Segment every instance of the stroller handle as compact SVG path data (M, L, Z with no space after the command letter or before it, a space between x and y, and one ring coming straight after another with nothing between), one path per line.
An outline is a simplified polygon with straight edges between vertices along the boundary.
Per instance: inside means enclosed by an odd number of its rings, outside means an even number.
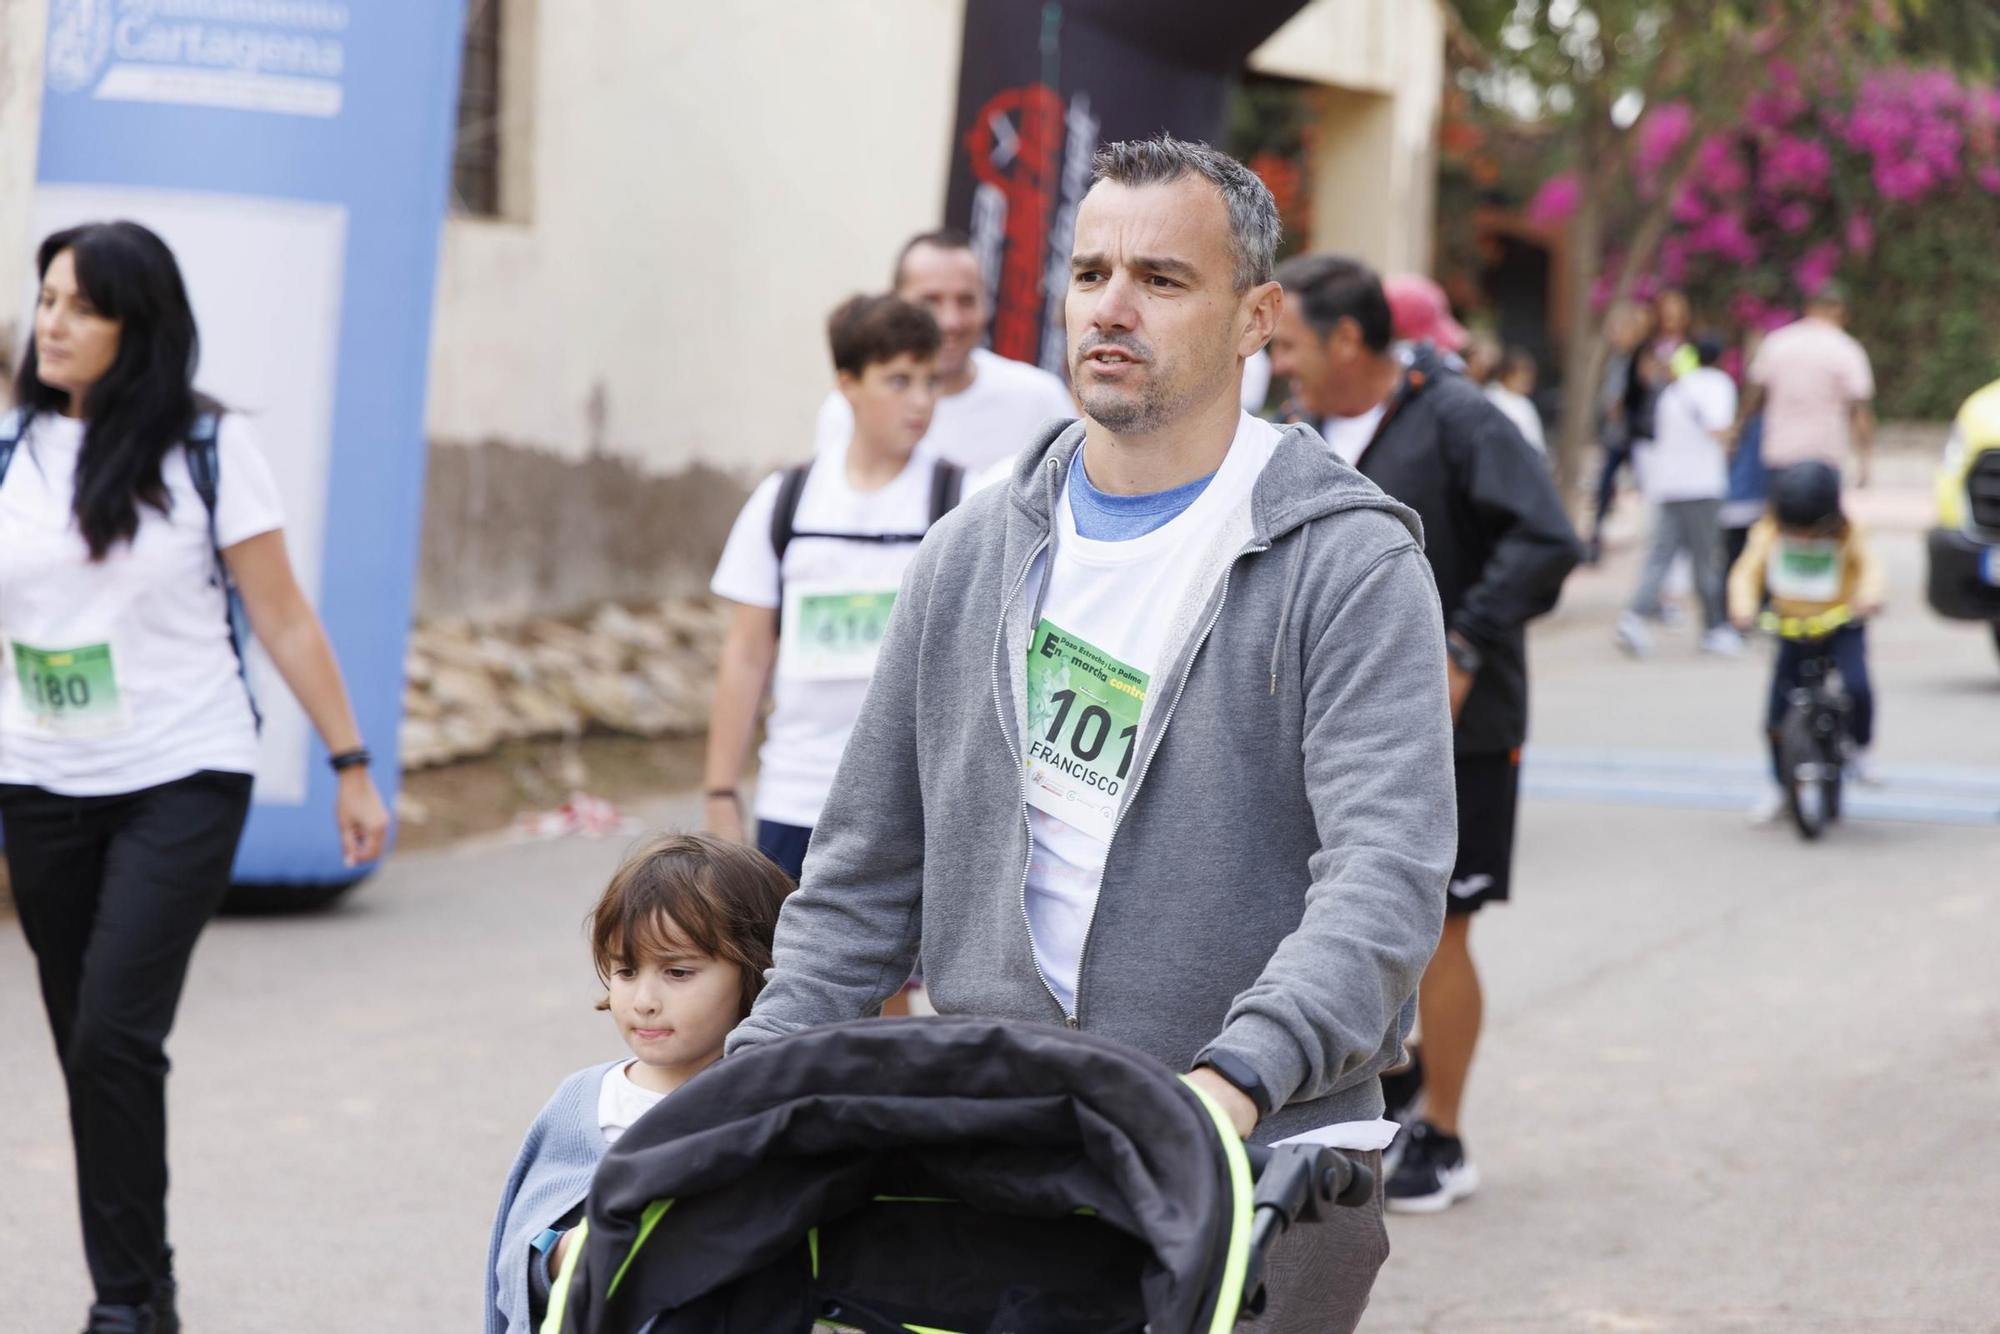
M1263 1274L1272 1244L1297 1222L1321 1221L1336 1207L1356 1207L1372 1199L1375 1183L1372 1170L1343 1153L1317 1145L1244 1146L1256 1179L1250 1254L1245 1275L1243 1313L1253 1316L1261 1314L1265 1303Z

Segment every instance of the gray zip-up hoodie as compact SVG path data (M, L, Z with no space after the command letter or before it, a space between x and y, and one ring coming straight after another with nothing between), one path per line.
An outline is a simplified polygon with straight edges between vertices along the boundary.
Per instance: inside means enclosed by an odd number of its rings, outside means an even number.
M1395 1062L1414 1013L1414 992L1441 930L1456 824L1442 616L1414 515L1334 457L1309 427L1291 426L1178 608L1141 718L1133 779L1114 829L1080 963L1074 1015L1065 1013L1043 981L1031 947L1024 902L1030 844L1021 744L1026 714L1025 660L1041 591L1028 580L1036 555L1054 550L1053 510L1084 428L1052 425L1021 457L1010 483L983 490L934 527L906 575L868 693L805 861L803 884L781 913L769 983L729 1048L872 1013L910 974L920 945L929 996L940 1011L1073 1026L1130 1044L1183 1071L1220 1048L1255 1069L1278 1109L1258 1127L1259 1141L1381 1113L1378 1072Z

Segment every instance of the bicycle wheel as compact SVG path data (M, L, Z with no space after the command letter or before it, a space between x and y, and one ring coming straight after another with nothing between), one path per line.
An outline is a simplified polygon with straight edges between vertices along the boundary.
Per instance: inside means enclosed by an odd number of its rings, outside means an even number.
M1823 742L1821 750L1821 788L1826 823L1831 824L1841 819L1845 766L1844 749L1838 738L1830 742Z
M1785 792L1787 809L1801 835L1808 840L1817 839L1824 830L1828 818L1823 750L1818 738L1814 734L1810 714L1806 708L1795 706L1782 723L1779 744L1779 766Z

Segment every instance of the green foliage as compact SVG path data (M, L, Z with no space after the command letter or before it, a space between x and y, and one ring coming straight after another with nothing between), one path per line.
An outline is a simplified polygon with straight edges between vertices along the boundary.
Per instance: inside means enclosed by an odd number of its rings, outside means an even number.
M1878 384L1878 411L1886 417L1940 420L1951 418L1971 391L2000 377L2000 212L1992 198L1973 194L1901 211L1879 240L1873 260L1850 271L1851 329L1870 351Z

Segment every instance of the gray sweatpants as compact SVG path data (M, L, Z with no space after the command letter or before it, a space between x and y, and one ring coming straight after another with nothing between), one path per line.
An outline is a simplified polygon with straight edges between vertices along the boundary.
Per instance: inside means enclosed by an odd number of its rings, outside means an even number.
M1391 1250L1384 1222L1384 1185L1380 1152L1357 1156L1375 1173L1374 1198L1361 1206L1337 1209L1331 1219L1297 1225L1275 1244L1266 1271L1266 1314L1239 1328L1247 1334L1347 1334L1358 1326L1378 1272Z
M1719 498L1665 502L1656 507L1650 546L1641 578L1629 610L1650 620L1661 615L1660 592L1676 556L1684 551L1689 557L1694 586L1702 604L1704 629L1712 630L1726 620L1725 612Z

